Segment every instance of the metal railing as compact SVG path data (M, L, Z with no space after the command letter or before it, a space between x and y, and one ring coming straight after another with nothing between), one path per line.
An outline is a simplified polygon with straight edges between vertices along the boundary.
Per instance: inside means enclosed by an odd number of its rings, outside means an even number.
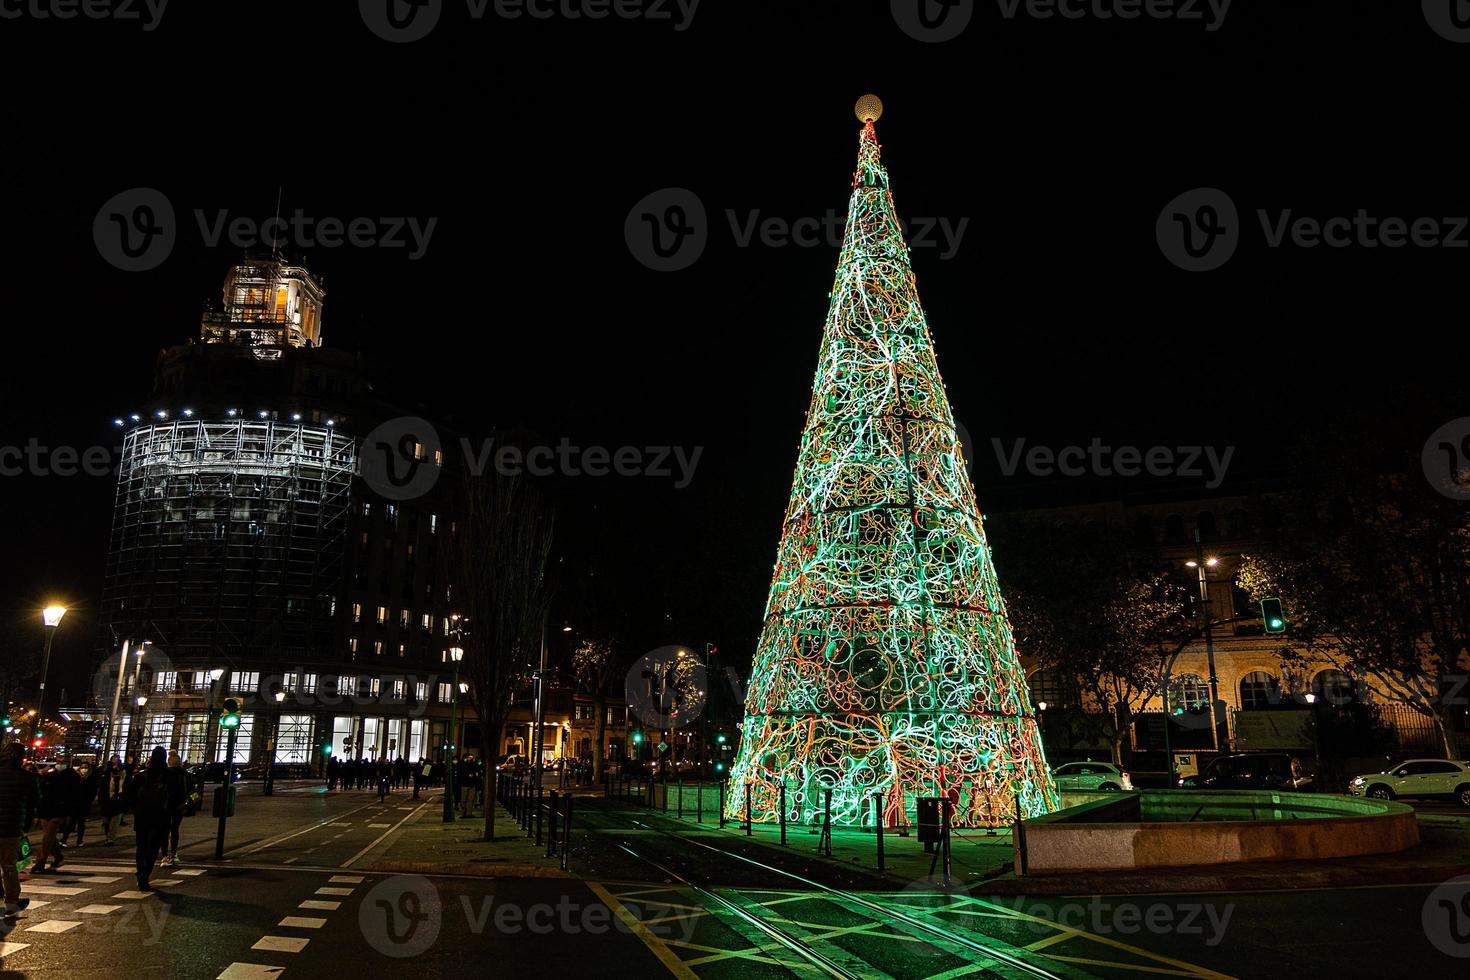
M497 776L496 798L538 848L544 846L546 857L559 857L560 868L567 871L573 821L573 796L569 793L560 793L556 790L545 791L543 787L530 778L502 773Z

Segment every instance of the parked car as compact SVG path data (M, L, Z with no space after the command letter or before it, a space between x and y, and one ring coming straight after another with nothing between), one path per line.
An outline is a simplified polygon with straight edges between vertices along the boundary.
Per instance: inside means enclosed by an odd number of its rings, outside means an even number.
M1130 774L1114 764L1095 762L1078 762L1061 765L1054 770L1053 775L1058 789L1067 790L1093 790L1116 791L1133 789Z
M1299 758L1283 753L1249 753L1218 757L1198 774L1181 778L1178 783L1181 788L1204 789L1260 789L1305 792L1313 790L1313 778L1302 766Z
M1399 797L1431 799L1435 798L1454 799L1461 807L1470 807L1470 762L1441 759L1416 759L1401 762L1380 773L1357 776L1349 782L1349 793L1355 796L1365 796L1376 799L1391 800Z

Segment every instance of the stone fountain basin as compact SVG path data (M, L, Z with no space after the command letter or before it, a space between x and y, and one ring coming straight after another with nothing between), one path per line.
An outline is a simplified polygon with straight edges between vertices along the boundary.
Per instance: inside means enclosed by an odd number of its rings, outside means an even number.
M1401 851L1419 844L1418 825L1413 808L1399 803L1337 795L1264 791L1160 790L1105 794L1024 823L1026 874L1039 875L1078 872L1339 858Z

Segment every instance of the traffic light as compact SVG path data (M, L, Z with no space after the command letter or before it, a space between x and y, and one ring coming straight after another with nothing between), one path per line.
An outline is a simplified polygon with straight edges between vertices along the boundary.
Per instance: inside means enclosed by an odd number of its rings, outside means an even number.
M333 752L333 747L329 744L323 745L322 751L324 756L330 757Z
M634 731L632 738L633 744L637 745L641 745L643 741L643 731Z
M235 729L239 727L241 722L241 710L242 704L240 699L232 697L224 700L219 719L219 726L224 729Z
M44 736L38 736L33 739L31 744L33 749L38 750L44 747L46 743Z
M1269 634L1283 634L1286 630L1286 622L1282 608L1282 604L1280 598L1269 598L1261 601L1260 605L1265 632Z
M725 744L727 740L725 734L721 733L716 736L717 744L721 745Z

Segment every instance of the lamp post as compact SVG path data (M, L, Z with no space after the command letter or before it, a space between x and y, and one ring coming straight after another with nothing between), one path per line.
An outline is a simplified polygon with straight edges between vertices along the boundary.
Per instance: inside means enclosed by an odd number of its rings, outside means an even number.
M454 822L456 818L453 798L455 783L455 763L453 751L457 744L456 734L457 722L457 704L460 687L458 677L459 665L464 655L464 649L458 645L450 648L449 652L453 667L453 675L451 695L451 715L449 729L449 751L447 760L445 790L443 805L443 822Z
M1185 564L1197 569L1200 594L1199 615L1201 630L1205 638L1211 702L1211 721L1217 748L1219 737L1219 724L1218 709L1219 699L1218 680L1214 654L1212 635L1212 625L1208 610L1209 602L1207 568L1219 565L1219 559L1214 557L1205 559L1200 531L1195 528L1196 559Z
M273 795L273 778L277 744L280 728L280 711L279 707L284 701L286 695L284 690L279 690L273 695L278 707L274 720L272 737L268 741L267 766L263 790L263 795Z
M136 709L130 725L130 741L132 741L133 733L137 732L137 755L141 767L143 753L145 748L144 735L140 729L144 718L144 708L148 700L146 696L141 694L136 697L134 702Z
M42 609L44 636L43 660L41 672L36 707L35 719L32 724L30 741L34 743L43 716L46 681L54 636L67 610L65 606L52 604Z

